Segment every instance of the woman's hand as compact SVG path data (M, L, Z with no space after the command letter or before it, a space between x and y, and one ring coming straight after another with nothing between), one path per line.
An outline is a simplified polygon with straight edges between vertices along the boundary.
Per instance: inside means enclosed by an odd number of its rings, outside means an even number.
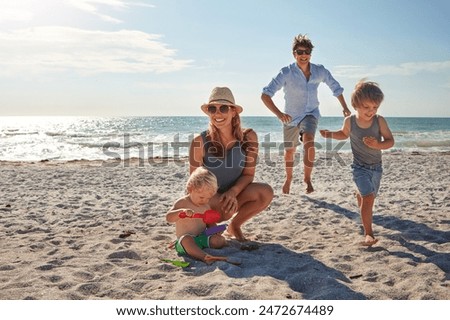
M221 207L225 214L233 214L238 211L238 205L237 196L233 191L229 190L221 195L220 199Z

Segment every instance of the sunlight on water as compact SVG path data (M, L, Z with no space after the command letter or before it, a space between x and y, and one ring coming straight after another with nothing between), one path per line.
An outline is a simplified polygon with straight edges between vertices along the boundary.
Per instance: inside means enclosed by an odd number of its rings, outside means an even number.
M90 160L135 157L160 157L187 156L189 143L192 138L208 127L208 117L44 117L0 117L0 160L13 161L37 161L46 159L69 160L85 159ZM389 151L450 151L450 119L426 118L388 118L387 120L396 140L396 145ZM279 146L283 139L281 123L274 117L242 117L242 127L252 128L257 132L260 144L260 153L283 153L283 148ZM335 140L326 142L317 132L316 139L317 152L333 151L350 152L350 145ZM338 130L342 125L342 117L324 117L319 120L319 129Z

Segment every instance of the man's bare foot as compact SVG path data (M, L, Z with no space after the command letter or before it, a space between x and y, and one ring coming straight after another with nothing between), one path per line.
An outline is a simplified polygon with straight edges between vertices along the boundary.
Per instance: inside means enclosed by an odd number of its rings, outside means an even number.
M371 235L366 235L365 238L365 240L361 242L361 245L370 247L371 246L377 243L378 241L379 240L375 238Z
M244 242L248 240L244 237L244 236L240 228L234 226L233 222L231 222L228 227L227 230L227 232L237 240L240 242Z
M290 192L290 190L291 180L286 179L283 185L282 190L283 194L289 194Z
M312 185L311 181L305 181L306 185L307 185L306 188L306 193L308 194L314 192L314 189Z

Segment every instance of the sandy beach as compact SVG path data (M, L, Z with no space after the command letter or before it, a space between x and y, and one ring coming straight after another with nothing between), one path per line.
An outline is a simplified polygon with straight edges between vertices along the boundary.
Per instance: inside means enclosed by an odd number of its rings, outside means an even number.
M127 163L91 161L19 163L21 162L0 162L0 299L131 299L262 299L425 299L450 299L450 153L386 153L384 157L384 173L380 193L375 205L374 230L379 242L371 248L361 247L362 231L350 170L351 155L347 154L326 157L319 153L313 177L315 192L306 196L302 179L302 167L297 165L290 195L281 195L284 173L282 158L260 159L255 180L270 183L276 192L271 207L245 225L243 231L253 239L252 246L244 246L231 238L226 249L206 251L228 256L242 263L238 266L223 261L209 265L179 256L167 246L174 238L174 226L165 222L165 214L175 199L183 194L188 172L186 160L155 159L141 164L136 160ZM191 264L184 269L161 259L186 261Z

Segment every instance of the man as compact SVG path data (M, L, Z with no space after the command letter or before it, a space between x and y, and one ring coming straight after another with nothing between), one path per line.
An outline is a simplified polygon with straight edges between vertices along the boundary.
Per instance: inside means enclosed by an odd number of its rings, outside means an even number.
M315 154L314 140L320 114L319 110L318 89L320 83L324 82L331 90L342 106L344 117L351 114L342 95L344 89L340 85L326 68L320 65L310 63L311 54L314 47L308 37L300 34L294 38L292 47L295 62L283 68L263 90L261 98L267 108L273 112L283 124L283 132L285 147L284 157L285 161L286 178L282 190L285 194L289 194L293 175L294 155L300 139L303 143L304 149L304 181L306 185L306 194L314 191L311 178ZM284 91L285 104L283 113L273 102L272 98L282 87Z

